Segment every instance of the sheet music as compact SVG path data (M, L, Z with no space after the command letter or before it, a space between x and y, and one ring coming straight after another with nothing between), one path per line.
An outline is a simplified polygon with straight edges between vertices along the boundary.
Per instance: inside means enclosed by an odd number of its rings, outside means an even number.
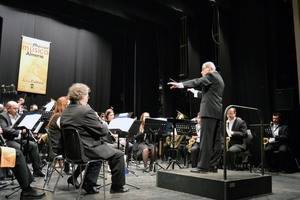
M31 130L41 117L43 115L39 114L29 114L31 115L26 115L18 126L19 127L25 127L30 130Z
M33 132L34 133L38 133L40 129L44 123L45 122L39 122L38 126L37 126Z
M54 106L56 101L52 99L51 100L51 101L44 106L46 112L47 111L51 111Z
M118 129L125 132L129 132L128 131L132 125L135 120L136 119L128 118L116 118L114 119L109 123L108 128L111 129Z

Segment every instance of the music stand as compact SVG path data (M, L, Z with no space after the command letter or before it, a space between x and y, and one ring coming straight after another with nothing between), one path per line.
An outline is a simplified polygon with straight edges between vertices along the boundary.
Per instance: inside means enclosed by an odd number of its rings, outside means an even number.
M27 141L28 144L29 142L29 137L32 137L32 139L36 142L37 142L35 138L34 138L32 134L32 131L39 121L42 115L43 114L38 114L34 112L28 112L23 114L22 114L13 126L14 129L26 129L28 134ZM23 145L22 136L21 137L20 147L21 151L23 149ZM26 157L27 156L27 152L24 152L24 156Z
M196 130L196 124L198 123L188 120L184 120L178 120L176 123L176 129L177 135L180 135L184 137L188 136L190 139L193 135L197 135ZM184 157L184 166L188 166L187 163L187 152L185 151ZM184 145L184 151L185 149L186 151L186 145ZM175 140L174 142L176 142Z
M165 131L167 126L167 122L166 120L151 118L147 118L145 121L145 125L144 129L149 131L150 132L152 137L151 136L150 142L152 142L154 146L154 149L152 153L154 154L153 171L154 172L156 172L156 166L160 167L158 168L160 169L164 169L165 171L165 168L160 165L157 161L156 154L156 144L157 136L159 135L161 136Z
M112 120L108 126L109 129L113 131L117 131L118 135L118 149L119 147L119 136L120 138L121 134L128 135L128 133L135 120L135 119L125 117L123 118L116 118ZM130 186L137 189L141 189L140 188L134 185L126 183L126 185ZM135 176L137 175L133 172L133 173Z
M139 133L139 129L141 122L142 121L137 120L136 119L130 128L128 132L128 136L126 142L126 147L128 148L125 148L125 154L128 155L130 153L129 158L128 157L127 155L127 169L129 167L129 163L132 162L129 160L133 159L133 146L131 150L131 151L132 152L128 152L129 148L128 150L129 145L129 141L130 137L132 139ZM129 171L130 173L130 170Z

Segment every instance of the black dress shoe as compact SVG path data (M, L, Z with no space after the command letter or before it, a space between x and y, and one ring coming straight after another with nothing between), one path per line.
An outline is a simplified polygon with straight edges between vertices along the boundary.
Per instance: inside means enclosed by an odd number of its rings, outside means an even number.
M45 175L42 171L38 170L36 170L33 172L33 176L36 177L44 177Z
M45 197L45 192L40 192L30 187L28 189L24 190L22 190L21 195L21 199L39 199L43 197L44 195Z
M100 184L99 184L92 185L98 189L100 189L102 186Z
M218 172L218 168L214 166L215 167L210 167L208 171L213 173L217 173Z
M209 171L205 169L197 168L195 168L190 171L190 172L195 173L208 173Z
M112 188L110 189L110 193L124 193L129 191L129 189L127 188L122 187L118 188Z
M92 186L84 184L82 187L86 192L88 194L92 194L99 193L99 188L96 187L98 186Z
M75 178L75 183L73 182L73 178L71 175L67 180L68 186L68 188L70 183L71 185L75 186L76 189L78 189L80 185L78 181L77 182L77 178Z

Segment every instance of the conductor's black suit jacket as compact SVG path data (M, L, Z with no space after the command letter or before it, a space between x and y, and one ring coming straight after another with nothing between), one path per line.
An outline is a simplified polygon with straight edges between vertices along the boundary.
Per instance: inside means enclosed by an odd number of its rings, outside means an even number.
M86 156L90 158L99 158L107 159L114 155L116 150L104 143L102 137L106 136L109 132L107 125L100 121L94 110L88 105L85 106L77 104L70 104L64 111L62 114L60 123L62 129L66 127L75 127L78 131L80 135L84 148Z
M202 97L200 107L200 116L203 117L213 118L218 119L222 119L222 98L223 92L225 85L223 80L220 74L216 71L210 73L205 76L187 81L183 82L184 87L193 87L200 88L202 93Z

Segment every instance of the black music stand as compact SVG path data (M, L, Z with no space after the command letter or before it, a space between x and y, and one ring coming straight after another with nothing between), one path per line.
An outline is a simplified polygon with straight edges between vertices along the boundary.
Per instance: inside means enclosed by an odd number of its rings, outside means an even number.
M157 161L156 154L156 150L157 136L161 136L165 131L167 126L167 121L153 118L147 118L145 121L145 125L144 130L148 130L151 134L150 142L152 142L154 146L154 149L152 153L154 154L153 171L154 172L158 171L157 170L156 168L158 165L159 169L164 169L165 171L165 168L160 165Z
M125 153L127 156L126 165L127 163L127 170L129 166L129 164L133 158L133 146L132 149L130 149L128 148L129 146L129 140L132 139L134 140L135 136L139 133L139 129L141 122L142 121L137 120L136 119L130 128L128 132L128 136L126 142L126 146L127 148L125 148ZM129 171L130 173L130 170Z
M14 129L26 129L28 134L27 141L28 144L30 136L35 142L37 142L35 138L34 138L32 134L32 129L33 131L35 126L36 127L42 115L43 114L38 114L34 112L28 112L21 115L21 116L16 122L13 126ZM23 147L23 137L21 137L20 148L22 151ZM25 157L27 156L27 152L23 152Z
M198 123L189 120L185 120L183 119L181 120L177 120L175 127L176 129L177 135L181 135L185 137L185 139L187 135L190 139L193 135L197 135L196 128L196 124ZM184 166L187 166L188 168L187 161L187 149L185 144L184 149L185 152L184 157Z
M170 166L172 166L173 171L175 167L175 163L181 170L183 168L180 166L180 162L175 158L174 159L174 154L173 152L176 152L175 145L175 135L176 127L176 123L180 121L181 122L183 121L181 120L171 118L170 117L167 121L172 123L173 124L172 141L172 148L169 149L172 151L172 155L172 159L170 160L168 165L166 169L169 169Z
M133 124L135 120L135 119L124 117L126 118L116 118L111 121L108 127L109 129L113 131L117 131L118 135L118 149L119 147L119 137L122 136L127 136L129 131ZM125 185L127 185L137 189L141 189L140 188L134 185L126 183ZM138 176L134 173L136 172L130 171L136 176ZM129 171L128 168L127 170Z

